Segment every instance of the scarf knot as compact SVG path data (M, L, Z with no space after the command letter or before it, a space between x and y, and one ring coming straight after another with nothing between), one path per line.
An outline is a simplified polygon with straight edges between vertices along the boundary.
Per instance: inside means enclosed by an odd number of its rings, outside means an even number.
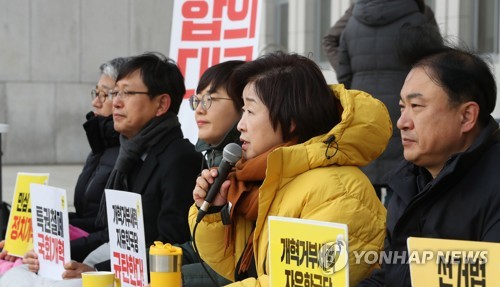
M160 141L170 132L174 129L180 127L177 115L171 112L167 112L166 114L156 117L149 121L137 135L129 139L120 134L120 151L113 170L110 175L106 184L106 189L111 189L129 191L128 180L129 175L138 162L142 160L141 157ZM96 221L96 226L107 226L105 193L103 192Z
M259 190L266 176L267 163L268 155L273 151L280 147L296 144L296 141L291 141L273 147L267 151L251 159L246 160L242 159L236 163L235 170L229 174L228 178L231 182L228 193L228 200L232 205L230 213L231 223L225 227L225 250L229 247L230 243L234 241L236 227L234 217L238 215L256 223L258 215L258 208ZM237 273L240 274L247 271L251 263L253 256L253 237L254 231L252 230L241 258L240 268Z

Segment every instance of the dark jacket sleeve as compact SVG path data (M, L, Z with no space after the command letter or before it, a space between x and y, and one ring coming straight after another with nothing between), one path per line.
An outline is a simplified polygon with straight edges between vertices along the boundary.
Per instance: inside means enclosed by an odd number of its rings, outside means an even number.
M338 82L341 84L344 84L347 89L351 88L353 74L352 73L351 65L351 61L348 50L347 42L344 38L345 35L342 35L340 42L340 45L338 51L338 62L337 67L335 67Z
M95 230L95 220L96 220L95 216L93 217L88 217L84 218L80 217L76 217L70 218L70 224L79 228L86 231L91 230Z
M70 242L71 256L72 260L76 261L81 262L94 250L103 244L109 241L109 233L107 228L100 230L89 234L89 236L79 238Z
M119 146L108 146L104 142L102 150L90 153L76 183L74 197L74 203L76 211L69 219L70 224L80 228L90 233L100 230L95 224L97 214L99 210L100 203L107 181L117 159L119 151Z
M161 181L161 191L162 189L161 200L162 204L158 215L157 228L159 232L159 239L165 243L182 243L187 241L191 238L187 219L189 209L193 202L192 193L199 170L199 165L201 161L201 155L197 153L193 152L186 152L179 156L179 160L175 164Z
M329 30L327 34L323 38L322 44L323 50L327 57L332 67L336 69L338 62L338 58L337 54L340 43L341 34L346 26L349 19L351 17L354 6L353 3L345 12L345 13Z
M490 242L500 242L500 215L497 210L497 205L498 207L500 203L497 199L492 205L492 206L496 206L495 208L491 208L491 212L489 212L490 216L489 217L485 222L485 230L483 235L482 236L481 241Z
M359 287L381 287L385 286L384 275L384 270L382 269L375 269L372 273L370 277L366 279L357 285Z
M109 260L95 264L94 267L99 271L112 271L111 268L111 261ZM149 272L148 273L149 275Z

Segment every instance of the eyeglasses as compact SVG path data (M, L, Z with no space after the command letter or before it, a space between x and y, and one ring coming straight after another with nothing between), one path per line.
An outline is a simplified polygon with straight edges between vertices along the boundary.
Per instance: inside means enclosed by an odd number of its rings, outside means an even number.
M91 96L92 102L96 97L102 103L104 103L108 97L109 95L109 94L103 91L98 90L94 89L92 89L91 92Z
M231 100L233 99L227 98L215 98L210 96L210 94L205 94L201 96L200 100L196 94L193 94L189 99L190 106L193 111L197 108L200 103L203 110L208 110L211 106L213 101L222 100Z
M119 97L123 99L129 98L131 96L138 94L142 94L149 95L149 92L130 91L122 91L116 90L113 90L109 91L110 100L111 100L116 97Z

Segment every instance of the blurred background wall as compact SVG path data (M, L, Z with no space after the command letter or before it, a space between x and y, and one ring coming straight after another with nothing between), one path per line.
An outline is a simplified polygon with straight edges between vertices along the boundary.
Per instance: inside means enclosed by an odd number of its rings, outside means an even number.
M158 51L168 55L173 0L0 0L0 123L9 124L9 132L2 135L3 164L81 164L90 151L82 127L85 115L90 109L90 92L98 78L100 64L114 57L135 55L148 51ZM321 39L328 29L344 12L350 4L350 0L263 0L261 31L259 50L261 54L278 49L299 53L313 58L323 69L328 82L336 83L335 74L321 51ZM453 41L458 41L478 50L491 59L495 67L497 79L500 79L500 58L499 49L500 27L500 0L441 0L426 2L434 11L442 33ZM500 118L500 103L493 116Z

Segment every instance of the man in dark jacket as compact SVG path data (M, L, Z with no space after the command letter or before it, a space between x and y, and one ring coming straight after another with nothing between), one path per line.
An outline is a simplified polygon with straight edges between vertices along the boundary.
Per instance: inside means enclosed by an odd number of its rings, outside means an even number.
M113 170L106 184L106 188L141 193L146 243L147 247L157 240L167 243L182 243L190 240L190 232L187 220L188 211L193 202L192 193L202 157L188 140L184 139L177 116L185 92L184 79L177 65L171 60L158 53L147 53L129 59L118 75L115 87L109 94L113 104L114 129L120 133L120 151ZM111 270L109 253L103 252L102 262L93 266L73 261L65 264L66 271L62 274L63 279L80 278L82 272L94 270ZM31 271L37 271L38 263L36 254L32 253L22 259ZM102 199L96 225L107 226L105 204ZM40 279L28 280L33 276L25 275L25 282L30 286L38 286ZM9 276L14 282L21 276L17 271ZM107 234L101 234L103 243L108 240Z
M389 186L394 192L388 208L387 219L387 232L385 246L386 255L406 252L406 258L392 256L392 260L384 260L381 270L376 270L369 279L362 282L359 286L411 286L407 247L407 237L421 237L478 241L500 242L500 179L498 172L500 165L500 134L499 125L490 115L495 107L497 89L494 76L488 65L478 56L471 53L448 47L440 47L432 51L416 62L406 79L402 90L399 104L401 113L396 125L400 129L406 162L397 169L389 182Z

